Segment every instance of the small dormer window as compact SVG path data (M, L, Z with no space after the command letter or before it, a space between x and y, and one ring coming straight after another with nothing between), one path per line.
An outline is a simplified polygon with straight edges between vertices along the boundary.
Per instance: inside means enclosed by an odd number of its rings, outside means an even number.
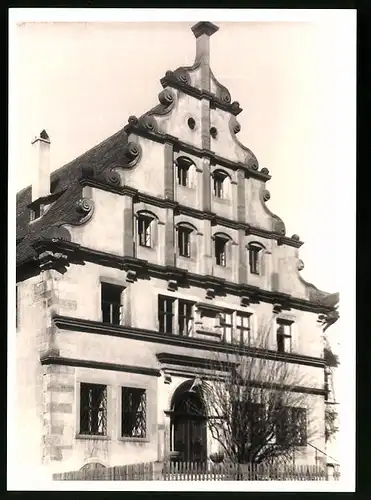
M41 205L35 205L30 211L30 220L33 221L41 217L41 216L43 212L43 206Z

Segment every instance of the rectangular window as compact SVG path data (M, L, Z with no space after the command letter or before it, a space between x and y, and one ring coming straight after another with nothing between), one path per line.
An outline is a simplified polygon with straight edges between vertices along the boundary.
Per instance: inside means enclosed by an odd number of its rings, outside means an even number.
M142 438L146 438L146 389L122 387L121 402L121 433L122 437Z
M152 223L153 219L150 217L142 215L138 217L138 227L139 245L142 246L147 247L151 247L152 243L152 233L151 235Z
M307 421L306 410L305 408L285 407L280 407L277 413L276 426L276 443L280 445L286 445L305 446L307 441Z
M107 388L105 385L81 383L80 388L80 434L93 435L100 435L105 436L107 433Z
M177 172L177 176L178 184L182 186L188 186L188 182L189 174L188 176L189 166L182 163L181 163L179 159L178 163Z
M261 432L264 431L264 405L253 401L235 401L232 410L233 414L232 423L232 436L236 442L245 443L252 443L254 439L258 440L261 439Z
M104 323L108 323L116 325L121 325L122 308L121 299L123 287L106 283L101 283L101 300L102 320Z
M221 325L223 329L223 341L227 343L231 343L233 341L232 337L233 327L233 313L228 313L226 312L221 314Z
M222 266L226 267L226 254L227 240L223 238L219 237L215 237L215 252L216 264Z
M259 257L259 253L261 249L258 247L250 246L249 249L249 259L250 273L255 274L260 274Z
M178 307L178 319L179 335L186 336L191 336L193 329L193 303L183 300L179 300Z
M175 299L169 297L159 296L158 299L158 311L159 327L159 331L163 333L173 333L173 329L174 303Z
M190 247L191 231L190 229L185 227L179 226L178 229L178 247L179 255L182 256L186 257L190 257Z
M281 320L280 322L278 319L277 324L277 351L282 353L285 352L291 352L292 344L291 323Z
M235 339L236 343L239 343L244 346L250 346L250 317L251 315L244 313L237 312L236 319L236 337Z

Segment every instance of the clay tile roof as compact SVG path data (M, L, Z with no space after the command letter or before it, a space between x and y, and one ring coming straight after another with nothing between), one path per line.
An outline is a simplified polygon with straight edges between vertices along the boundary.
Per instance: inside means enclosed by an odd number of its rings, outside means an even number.
M31 244L44 236L51 227L69 223L76 223L82 217L76 210L76 203L82 196L82 187L79 181L83 176L83 170L87 168L97 176L105 170L118 164L122 158L123 147L127 144L127 133L122 129L116 133L51 174L51 190L55 190L51 206L42 217L30 223L30 205L32 201L31 185L17 192L16 203L16 235L17 241L16 254L17 266L32 259L36 255Z

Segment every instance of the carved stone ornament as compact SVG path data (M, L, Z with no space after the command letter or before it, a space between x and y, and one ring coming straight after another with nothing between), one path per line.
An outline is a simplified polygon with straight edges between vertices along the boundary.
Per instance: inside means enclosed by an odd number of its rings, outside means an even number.
M207 299L211 299L215 298L215 289L213 288L207 288L206 293L206 297Z
M271 196L269 191L268 190L264 190L263 193L263 198L266 203L270 198Z
M137 279L137 275L136 271L132 270L128 270L126 273L126 281L130 283L132 283L136 281Z
M157 130L157 123L154 117L149 115L143 115L139 120L139 124L144 128L152 132L158 131Z
M277 218L274 223L274 232L281 235L285 235L286 231L285 225L283 221L282 220Z
M296 241L300 241L300 236L296 234L294 234L291 236L291 240L292 239Z
M261 170L261 173L267 175L269 174L269 170L265 167L264 166Z
M178 288L178 284L176 280L171 279L169 280L168 281L168 290L171 291L176 291Z
M142 149L140 145L132 141L127 143L124 148L124 154L127 160L128 164L128 166L132 166L136 165L139 161L141 157L142 153Z
M166 106L173 106L175 103L176 97L174 93L169 89L164 89L163 91L159 93L158 98L161 104L165 105Z
M63 273L69 265L67 255L59 252L48 251L44 251L38 256L39 264L41 270L46 270L54 268Z
M131 125L137 125L139 120L138 119L135 115L130 115L128 119L128 123Z
M250 297L246 296L242 296L240 300L240 305L244 307L249 306L251 302Z
M240 124L235 117L233 117L230 123L231 129L235 135L241 131L241 126Z
M297 262L297 270L300 271L304 269L304 264L303 260L299 259Z
M104 177L107 183L108 183L114 186L120 186L121 184L121 179L120 175L116 172L112 170L109 170L104 173Z
M179 69L175 70L172 76L174 76L179 82L183 84L190 85L191 82L190 77L187 71L186 71L182 68L177 68Z
M231 96L229 92L226 88L224 88L221 90L220 97L221 101L228 104L231 103Z
M282 304L276 303L274 304L273 305L273 314L278 314L282 312Z
M93 201L90 199L84 198L80 198L76 203L76 208L77 212L85 215L90 213L93 209L94 205Z
M250 168L253 170L257 171L259 167L256 158L253 158L249 155L248 155L245 160L246 165L247 163L248 168Z
M235 101L233 102L232 102L231 106L233 111L239 110L240 106L239 102Z

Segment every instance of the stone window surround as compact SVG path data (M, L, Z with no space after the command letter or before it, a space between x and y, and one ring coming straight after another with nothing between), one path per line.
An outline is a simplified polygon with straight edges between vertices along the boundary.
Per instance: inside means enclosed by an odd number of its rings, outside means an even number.
M115 386L116 397L117 401L116 408L116 436L118 441L125 442L134 442L149 443L150 441L149 433L150 433L153 417L151 409L151 392L147 383L134 383L128 380L124 384ZM122 393L122 387L137 389L144 389L146 396L146 437L143 438L122 436L122 421L121 417Z
M85 377L80 379L76 380L75 407L76 408L75 415L75 439L109 440L113 439L112 438L112 423L113 425L112 416L112 386L103 379L99 382L94 379L90 380ZM92 384L96 384L105 385L107 389L107 435L89 435L80 433L81 396L81 383Z
M150 441L148 434L153 418L150 405L151 398L148 383L144 382L140 384L127 381L121 385L112 384L103 377L98 381L95 377L93 380L83 377L76 380L76 388L75 403L76 407L75 416L75 439L80 440L87 439L109 441L116 438L118 441L141 442L145 443ZM94 384L99 384L107 386L107 435L103 436L99 435L90 435L80 434L80 403L81 383ZM145 389L146 393L146 438L133 438L121 436L121 387L128 387ZM114 404L114 396L116 396L116 404Z

